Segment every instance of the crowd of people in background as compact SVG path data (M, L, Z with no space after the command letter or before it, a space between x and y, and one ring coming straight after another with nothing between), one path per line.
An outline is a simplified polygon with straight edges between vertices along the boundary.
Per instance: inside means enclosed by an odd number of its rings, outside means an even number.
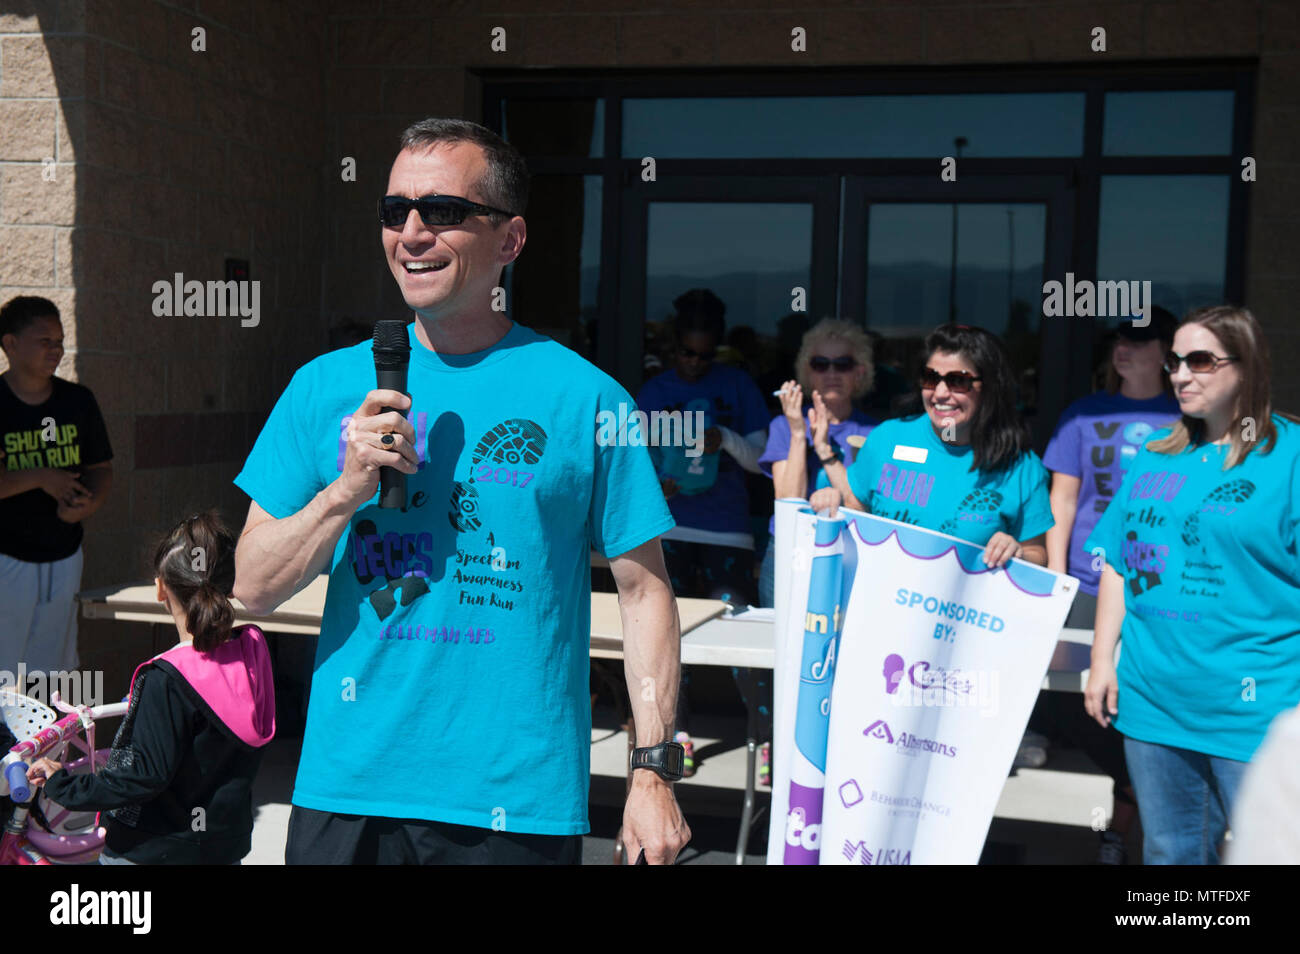
M983 547L989 567L1019 558L1077 578L1080 587L1064 626L1095 631L1085 694L1043 691L1034 710L1016 765L1043 765L1049 744L1083 749L1113 781L1113 823L1099 835L1098 863L1126 864L1125 838L1140 817L1146 863L1215 864L1248 766L1275 718L1300 704L1300 655L1295 644L1300 584L1300 425L1273 408L1267 344L1251 312L1228 305L1198 309L1181 320L1157 307L1148 323L1123 322L1110 337L1101 367L1104 385L1063 412L1041 459L1031 447L1018 375L1000 338L981 328L949 323L931 330L909 358L848 320L785 316L774 349L746 327L727 329L724 302L706 288L681 294L647 357L653 373L636 396L639 409L700 415L703 446L655 446L651 456L675 527L661 536L665 563L675 594L770 608L774 592L772 499L799 498L832 515L840 505L949 534ZM161 544L154 561L159 597L175 618L181 644L138 676L130 713L106 772L77 781L60 775L57 763L37 763L32 778L65 803L136 813L134 825L110 824L105 862L176 860L235 861L247 851L251 817L220 805L244 805L262 750L275 728L269 663L260 631L232 627L233 537L213 513L183 520ZM0 420L9 456L65 446L77 467L25 457L0 470L0 610L6 658L53 671L76 666L75 593L80 581L82 520L101 505L111 483L112 448L90 391L56 377L63 335L57 308L45 299L19 298L0 311L0 337L10 368L0 379ZM212 804L230 835L217 848L140 837L151 811L163 812L180 791L186 804ZM770 785L771 681L735 669L737 685L762 716L761 781ZM685 669L676 722L689 776L695 769ZM224 719L183 737L165 727L202 709ZM185 568L196 544L210 552L215 566L197 576ZM1266 857L1267 826L1252 818L1255 842L1237 849ZM204 784L205 763L230 765L217 789ZM211 667L241 676L214 695ZM921 450L903 467L895 456L899 445Z
M1099 834L1098 864L1127 864L1125 838L1140 816L1146 863L1216 864L1246 767L1275 717L1300 703L1300 652L1295 644L1300 616L1300 427L1272 407L1266 343L1250 311L1228 306L1197 309L1180 321L1159 306L1145 323L1124 322L1109 335L1099 368L1102 388L1070 405L1057 422L1042 459L1031 449L1020 379L999 337L979 328L950 323L934 329L912 356L917 369L907 388L906 358L881 365L869 333L847 320L782 318L773 352L748 328L724 329L724 306L711 291L695 289L680 297L659 341L668 370L648 380L638 399L643 410L700 408L710 415L705 457L684 480L683 462L666 453L656 460L678 527L665 542L677 595L719 597L736 605L774 603L771 498L804 498L820 513L846 506L979 543L990 567L1017 557L1078 578L1081 584L1065 626L1096 631L1086 693L1042 692L1015 765L1041 766L1052 743L1083 749L1113 781L1113 824ZM738 679L742 694L755 691L765 737L770 739L770 684ZM772 361L801 326L791 378ZM925 449L919 460L900 467L892 457L898 445ZM770 492L745 488L745 471L770 477ZM759 427L760 387L773 386L766 426ZM770 741L763 746L761 779L770 785ZM754 501L749 527L742 517Z

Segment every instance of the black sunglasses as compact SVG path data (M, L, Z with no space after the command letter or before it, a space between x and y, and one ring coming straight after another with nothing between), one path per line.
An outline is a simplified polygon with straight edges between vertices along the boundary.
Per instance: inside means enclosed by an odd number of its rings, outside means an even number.
M677 347L678 354L688 359L693 359L697 358L706 362L711 362L716 358L717 350L712 350L705 352L698 352L679 344Z
M930 367L925 367L920 371L919 378L920 387L924 390L931 390L936 388L941 381L945 384L950 392L960 394L968 393L972 388L973 383L982 380L982 378L960 371L952 371L942 375Z
M845 355L833 359L822 356L814 356L809 359L809 365L812 370L822 374L832 367L839 372L846 372L852 370L857 364L856 359L852 356Z
M1197 350L1184 355L1179 355L1171 349L1164 358L1163 367L1168 374L1175 374L1182 363L1186 362L1189 371L1196 373L1214 372L1222 363L1228 363L1239 360L1236 356L1220 357L1207 350Z
M378 210L381 223L385 228L398 228L403 226L408 219L412 207L417 210L423 223L429 227L460 225L469 215L500 215L513 218L513 213L491 207L453 195L428 195L413 199L402 196L387 195L378 201Z

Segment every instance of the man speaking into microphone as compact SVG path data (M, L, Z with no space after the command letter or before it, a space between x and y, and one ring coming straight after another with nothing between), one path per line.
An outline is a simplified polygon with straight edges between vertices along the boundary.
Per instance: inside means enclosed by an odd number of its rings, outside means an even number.
M608 556L619 593L640 765L624 809L624 840L630 858L669 864L691 836L671 791L682 764L671 740L679 667L679 627L657 537L673 526L646 448L598 443L597 415L632 400L619 384L568 349L515 323L492 305L500 273L525 247L528 173L519 152L481 125L431 118L407 128L378 208L380 236L387 264L416 320L406 328L410 350L406 391L374 388L379 341L330 352L299 368L280 398L235 483L253 499L238 547L235 595L254 613L268 613L322 572L330 573L286 849L286 863L579 863L587 819L591 720L588 681L591 547ZM380 468L405 474L405 506L379 506Z

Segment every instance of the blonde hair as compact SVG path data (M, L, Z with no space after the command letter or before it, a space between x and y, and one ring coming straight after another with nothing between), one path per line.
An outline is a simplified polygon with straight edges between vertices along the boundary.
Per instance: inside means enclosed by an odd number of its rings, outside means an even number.
M810 358L814 356L816 344L832 340L842 342L848 346L852 355L864 371L851 395L854 400L868 393L874 384L873 350L870 337L859 325L847 320L827 317L822 319L804 334L795 363L796 378L804 392L811 399L812 390Z
M1200 324L1216 337L1229 356L1235 357L1241 381L1237 394L1234 418L1228 429L1230 448L1223 466L1225 471L1239 464L1255 449L1267 454L1277 439L1277 430L1272 417L1270 364L1262 330L1252 313L1244 307L1220 305L1197 309L1186 316L1181 326ZM1168 437L1146 444L1148 449L1161 454L1179 454L1191 444L1204 440L1205 421L1183 414L1172 426L1172 432ZM1243 423L1251 420L1254 440L1245 440ZM1282 415L1293 421L1291 415Z

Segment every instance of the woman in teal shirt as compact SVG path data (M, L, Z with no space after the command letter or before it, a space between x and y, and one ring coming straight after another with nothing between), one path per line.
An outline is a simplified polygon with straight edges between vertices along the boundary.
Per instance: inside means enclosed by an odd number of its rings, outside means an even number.
M1217 305L1191 313L1177 331L1166 365L1183 416L1170 427L1157 432L1139 453L1085 547L1104 559L1085 708L1103 726L1113 723L1123 735L1145 835L1145 863L1210 864L1219 861L1219 848L1243 772L1274 717L1300 702L1300 428L1294 418L1272 412L1268 361L1261 329L1248 310ZM1117 668L1114 660L1117 640L1123 643Z
M1052 525L1047 471L1029 445L1028 432L1015 410L1015 376L999 338L980 328L949 324L935 329L925 340L926 360L919 377L922 414L883 423L872 431L847 473L851 492L844 501L850 507L948 534L985 546L985 563L999 567L1014 557L1046 566L1045 533ZM838 491L829 488L814 495L813 506L838 502Z

